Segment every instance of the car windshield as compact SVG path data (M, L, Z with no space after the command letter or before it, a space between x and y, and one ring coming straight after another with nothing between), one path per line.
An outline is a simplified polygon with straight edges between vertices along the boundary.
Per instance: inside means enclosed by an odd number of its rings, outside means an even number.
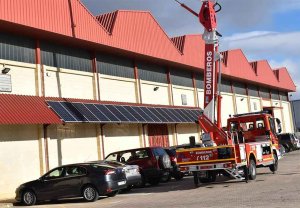
M141 159L149 157L148 153L146 149L140 149L138 150L132 150L127 152L123 152L113 153L107 156L106 159L108 161L115 161L123 163L134 160Z

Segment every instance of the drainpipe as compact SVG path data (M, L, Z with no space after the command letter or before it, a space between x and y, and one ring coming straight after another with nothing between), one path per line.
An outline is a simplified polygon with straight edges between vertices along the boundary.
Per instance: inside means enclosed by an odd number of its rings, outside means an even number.
M104 138L103 127L107 124L100 124L101 136L102 150L102 155L103 159L105 159L104 144Z
M50 171L49 170L49 155L48 142L47 137L48 139L48 131L47 126L48 128L49 124L44 124L43 126L44 140L44 144L45 160L46 172Z

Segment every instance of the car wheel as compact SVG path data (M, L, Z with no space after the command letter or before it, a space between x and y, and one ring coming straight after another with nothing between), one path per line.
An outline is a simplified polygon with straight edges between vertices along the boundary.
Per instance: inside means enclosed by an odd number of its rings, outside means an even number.
M106 196L111 197L113 197L117 195L119 191L114 191L108 194L106 194Z
M193 172L193 176L194 182L195 187L198 187L199 183L199 181L198 172Z
M83 197L86 201L90 202L94 202L95 201L99 198L99 194L98 192L93 186L89 185L87 186L85 186L83 190Z
M171 179L171 174L169 172L165 172L162 177L161 176L160 182L165 183L170 181Z
M251 180L255 180L256 178L256 164L254 160L252 159L251 158L249 165L249 179Z
M152 186L158 185L160 181L160 178L152 178L154 179L150 179L149 182Z
M167 169L171 168L171 162L170 158L168 154L164 154L164 155L159 157L159 165L161 169Z
M207 177L203 178L199 178L200 182L203 183L208 183L215 182L216 180L216 172L214 171L208 171L207 173Z
M35 204L36 202L36 195L33 191L29 190L25 190L22 195L22 203L25 205L30 206Z
M278 158L276 154L274 153L273 152L274 162L273 164L269 166L270 170L274 173L277 171L278 167Z
M178 180L182 180L182 179L184 176L185 175L181 172L179 172L174 175L175 180L180 181Z
M133 187L133 185L129 185L131 186L128 186L124 189L122 189L123 192L127 192L131 191L131 190Z

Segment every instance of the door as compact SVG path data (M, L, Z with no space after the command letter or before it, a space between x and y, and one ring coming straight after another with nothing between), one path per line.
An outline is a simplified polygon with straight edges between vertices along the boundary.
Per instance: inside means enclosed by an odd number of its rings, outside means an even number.
M39 199L55 199L59 197L61 197L62 196L64 191L60 189L61 184L63 184L65 179L64 175L65 173L65 171L63 167L60 167L53 170L44 176L43 176L41 180L40 179L39 187L37 187L37 191L39 196Z
M168 129L167 125L157 125L149 124L148 127L148 131L149 145L150 147L155 146L165 147L169 147Z

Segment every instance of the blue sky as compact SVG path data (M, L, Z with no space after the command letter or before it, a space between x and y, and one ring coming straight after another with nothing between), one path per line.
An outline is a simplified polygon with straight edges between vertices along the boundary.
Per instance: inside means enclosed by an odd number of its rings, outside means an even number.
M266 59L269 61L272 67L279 67L283 66L287 67L296 85L300 87L300 0L218 0L223 8L218 15L219 32L223 34L223 38L220 41L222 50L241 48L243 50L250 61ZM169 35L171 37L186 34L193 34L202 33L203 29L196 18L187 12L172 0L81 0L90 11L95 15L120 9L133 10L145 10L150 11ZM200 0L182 0L182 2L188 5L195 10L199 11L201 4ZM292 94L292 99L300 99L300 94L297 87L297 92Z

